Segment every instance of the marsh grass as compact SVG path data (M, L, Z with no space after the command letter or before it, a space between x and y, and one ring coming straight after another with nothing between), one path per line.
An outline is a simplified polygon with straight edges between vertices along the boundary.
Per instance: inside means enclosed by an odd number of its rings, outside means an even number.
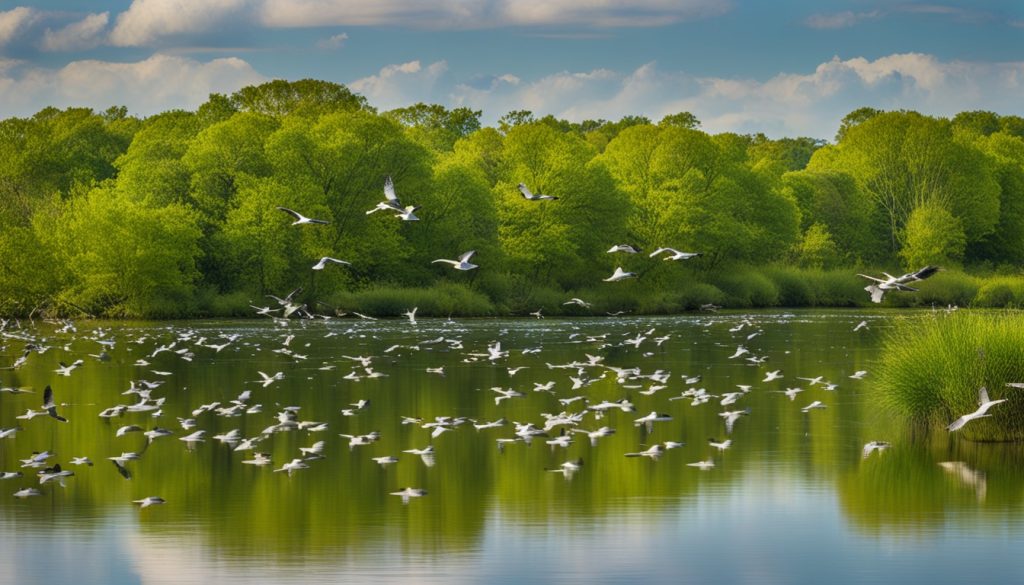
M958 432L965 438L978 441L1003 441L1024 439L1024 391L1007 387L1007 382L1024 382L1024 314L1010 311L988 312L959 311L952 313L939 312L922 317L908 317L900 320L884 341L883 356L879 369L878 402L911 422L940 430L958 417L977 409L978 388L986 386L992 399L1006 398L1007 402L995 406L989 411L992 416L973 421Z
M418 307L417 315L426 317L469 316L488 316L496 314L496 307L486 296L461 284L451 283L441 283L431 287L423 288L371 288L355 292L342 293L331 298L331 303L344 311L356 311L378 317L397 317L414 307Z

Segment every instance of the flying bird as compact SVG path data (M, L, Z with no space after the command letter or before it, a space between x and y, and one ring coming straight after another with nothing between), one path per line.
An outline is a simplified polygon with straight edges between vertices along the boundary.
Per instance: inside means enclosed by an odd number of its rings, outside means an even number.
M688 260L702 255L702 253L694 253L684 252L667 247L657 249L648 256L655 257L664 252L669 252L670 254L663 259L672 261L683 260Z
M947 430L951 432L958 430L964 426L969 422L978 418L992 416L986 412L995 405L1006 401L1006 399L990 400L986 387L982 386L979 390L978 409L972 413L966 414L960 417L947 426Z
M640 252L640 249L631 245L627 244L619 244L611 247L606 253L611 253L622 252L630 254L636 254Z
M277 206L276 208L294 217L295 221L290 225L319 224L329 224L329 221L324 220L309 218L291 209L280 206Z
M477 268L479 266L469 262L469 259L475 254L475 250L471 250L459 256L457 260L443 259L438 259L431 261L434 263L442 262L451 264L456 270L466 271Z
M50 385L47 385L44 390L44 400L42 408L51 417L61 422L67 423L68 421L65 417L58 415L56 409L56 405L53 398L53 391Z
M938 267L929 265L913 273L907 273L898 277L883 272L887 279L883 279L863 274L857 274L874 282L863 289L870 293L872 302L877 303L881 303L885 292L892 290L896 290L908 292L916 292L918 289L908 286L908 283L920 281L930 277L940 270Z
M637 277L637 273L624 271L621 267L617 267L614 273L608 278L602 280L608 282L615 282L629 278L633 278Z
M557 200L559 197L543 194L534 194L528 189L524 183L518 183L518 189L525 199L532 201L545 200Z
M322 257L317 264L312 267L313 270L322 270L330 263L341 265L351 265L351 263L346 261L330 257Z

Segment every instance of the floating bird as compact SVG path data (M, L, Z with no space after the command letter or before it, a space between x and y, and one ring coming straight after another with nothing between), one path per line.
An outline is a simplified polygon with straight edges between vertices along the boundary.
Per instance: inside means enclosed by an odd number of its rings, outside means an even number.
M552 196L544 194L533 194L527 187L524 183L519 183L517 186L520 192L524 198L531 201L546 200L556 200L559 198L556 196Z
M325 257L320 258L319 262L312 267L313 270L322 270L330 263L338 265L351 265L351 263L349 262L331 257Z
M328 224L328 221L324 220L309 218L291 209L280 206L277 206L276 208L294 217L295 221L290 225L319 224Z
M1006 401L1006 399L990 400L987 390L984 386L979 389L978 410L960 417L947 426L947 430L951 432L958 430L971 421L979 418L991 416L986 412L992 407L998 404Z
M621 267L617 267L613 274L608 278L602 280L608 282L614 282L622 280L629 278L633 278L637 277L637 273L624 271Z
M648 256L653 257L665 252L671 253L663 259L668 261L686 260L703 255L700 253L692 253L684 252L667 247L657 249Z
M441 259L432 260L432 263L442 262L451 264L456 270L465 271L471 270L476 268L479 266L469 262L469 259L475 254L475 250L471 250L459 256L457 260Z

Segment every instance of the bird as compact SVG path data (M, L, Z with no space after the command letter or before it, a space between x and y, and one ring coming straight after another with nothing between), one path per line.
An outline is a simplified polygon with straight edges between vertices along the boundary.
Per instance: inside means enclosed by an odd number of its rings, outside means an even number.
M42 408L49 416L61 422L67 423L68 421L65 417L58 415L56 409L56 405L53 398L53 391L50 385L46 385L43 396L44 400Z
M477 268L479 266L469 262L470 258L475 254L475 249L462 254L457 260L441 259L432 260L432 263L436 263L441 262L451 264L456 270L467 271Z
M635 254L640 253L641 250L638 248L628 244L619 244L611 247L606 253L611 253L622 252L630 254Z
M856 332L860 330L861 329L865 329L869 326L866 320L862 320L854 327L853 331Z
M416 498L426 496L427 492L425 489L419 488L406 487L401 490L396 492L391 492L390 495L401 496L403 504L408 504L410 498Z
M711 447L718 449L719 451L723 451L727 449L731 446L731 439L727 439L723 441L718 441L714 438L709 438L708 443Z
M684 252L668 247L663 247L657 249L648 256L653 258L664 252L669 252L670 254L663 259L667 261L687 260L703 255L699 252L695 253Z
M614 273L608 278L602 280L608 282L614 282L622 280L629 278L633 278L637 277L637 273L624 271L621 267L617 267Z
M557 200L559 197L543 194L533 194L524 183L519 183L517 186L520 192L526 200L534 201L543 200Z
M564 462L557 468L550 469L546 469L546 471L558 473L562 473L566 479L571 479L574 474L582 469L584 462L582 458L576 458L578 459Z
M329 224L329 222L325 220L309 218L291 209L277 205L276 209L284 212L294 217L295 221L290 225L320 224Z
M575 297L561 304L566 305L576 305L585 308L590 308L592 304L581 299Z
M1006 399L990 400L986 386L982 386L979 390L978 407L976 411L963 415L948 425L947 430L951 432L959 430L969 422L978 418L987 417L992 416L986 412L995 405L1006 401Z
M417 325L416 318L416 313L419 307L414 307L411 309L406 311L403 315L408 318L411 325Z
M403 207L395 191L393 179L389 176L385 178L384 188L385 200L379 203L372 209L366 212L367 215L375 213L377 211L391 211L397 213L396 217L398 217L405 221L416 221L419 219L412 213L420 208L417 206L407 206Z
M853 374L849 376L849 378L858 380L863 379L863 378L868 372L864 370L861 370L857 371Z
M870 441L863 446L862 451L862 458L868 458L872 452L877 451L880 453L889 447L890 443L882 441Z
M763 382L769 382L783 377L781 369L776 371L768 372L766 376L763 380Z
M140 504L140 509L148 507L154 505L159 505L167 503L162 497L154 496L149 496L139 500L133 500L133 503Z
M695 467L705 471L714 468L715 466L713 459L709 459L692 463L688 463L687 466Z
M863 274L857 274L874 282L863 289L870 293L872 302L877 303L881 303L885 292L892 290L896 290L908 292L916 292L918 289L908 286L907 283L919 281L926 279L938 272L939 268L936 266L929 265L915 272L907 273L897 277L883 272L887 279L883 279Z
M648 457L656 461L664 452L665 448L659 443L653 445L644 451L628 453L625 454L626 457Z
M317 264L312 267L312 270L322 270L330 263L338 265L351 265L350 262L330 257L325 256L320 259Z
M827 406L820 401L816 400L801 409L803 413L807 413L814 409L823 409Z

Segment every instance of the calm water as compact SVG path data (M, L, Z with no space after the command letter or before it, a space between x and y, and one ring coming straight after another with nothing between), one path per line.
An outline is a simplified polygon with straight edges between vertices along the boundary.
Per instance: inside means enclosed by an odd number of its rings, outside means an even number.
M964 583L984 577L1001 582L1022 581L1024 458L1018 445L976 445L945 435L920 437L879 415L870 398L872 371L884 333L896 318L927 319L927 313L802 312L572 320L363 321L293 322L284 327L265 321L152 324L79 323L77 332L57 332L53 324L12 333L52 348L15 370L0 370L0 385L32 387L34 394L0 393L0 427L24 426L14 438L0 439L0 471L24 471L25 477L0 481L0 583L274 583L279 582L560 583ZM513 436L513 425L477 431L468 423L431 440L429 429L401 422L402 416L498 419L543 425L542 413L583 410L581 401L564 407L556 400L580 394L593 403L629 397L637 412L612 411L599 421L589 413L579 428L615 427L617 433L592 444L580 433L569 448L547 446L544 437L498 449L496 439ZM212 437L236 428L244 438L258 436L285 406L298 406L298 420L327 422L326 431L275 432L255 447L272 455L272 467L243 465L253 452L236 452ZM191 451L177 438L187 435L176 420L206 402L227 405L245 389L263 411L231 418L205 411L195 417L207 440ZM166 381L151 395L166 398L161 418L134 412L108 421L97 416L104 408L136 401L122 392L139 379ZM619 379L606 367L586 367L588 378L604 377L574 392L575 369L548 367L587 359L599 355L607 366L671 373L665 388L647 396L652 379ZM45 449L76 476L43 485L18 461ZM719 396L740 384L754 388L731 406L669 399L694 386ZM40 405L43 386L51 383L67 425L45 416L19 421L14 417ZM326 457L291 475L272 472L320 439ZM687 442L656 460L622 456L668 440ZM116 438L115 429L130 424L176 432L149 445L138 431ZM126 451L144 452L125 480L106 458ZM345 375L366 372L346 356L375 356L371 368L387 376L349 380ZM0 364L9 365L20 355L26 340L6 336ZM673 417L648 431L632 421L654 410ZM580 457L585 464L571 479L545 470ZM356 435L379 431L379 442L351 448L340 433ZM750 408L727 437L720 411ZM437 453L433 467L402 451L432 445ZM893 447L864 459L860 450L868 440L887 440ZM388 493L409 485L429 493L407 503ZM740 344L768 361L759 366L731 356ZM512 388L525 395L495 404L493 387ZM66 378L53 373L59 361L85 361ZM139 510L131 501L158 495L168 503ZM107 362L88 356L104 349L94 338L114 341ZM509 357L487 360L488 346L499 339ZM838 385L832 392L795 377L821 377ZM239 337L219 353L196 343L222 344L222 333ZM353 417L340 412L362 398L371 404ZM18 500L13 491L38 486L42 496ZM400 462L382 469L371 457L397 455ZM686 465L712 457L717 465L706 472ZM710 437L733 440L722 453L707 444ZM257 372L284 374L264 389ZM75 456L89 456L95 467L69 465ZM277 351L289 335L288 350L306 356L303 360ZM534 383L551 382L554 394L533 391ZM763 383L767 371L782 369L783 379ZM150 358L155 348L178 340L173 349ZM191 363L173 351L184 347L195 353ZM805 388L792 401L778 390ZM848 379L857 369L869 372L863 380ZM802 412L815 399L827 408ZM699 384L687 385L683 376L703 376ZM647 333L637 346L622 343ZM425 371L444 366L445 376ZM851 331L863 319L870 327Z

